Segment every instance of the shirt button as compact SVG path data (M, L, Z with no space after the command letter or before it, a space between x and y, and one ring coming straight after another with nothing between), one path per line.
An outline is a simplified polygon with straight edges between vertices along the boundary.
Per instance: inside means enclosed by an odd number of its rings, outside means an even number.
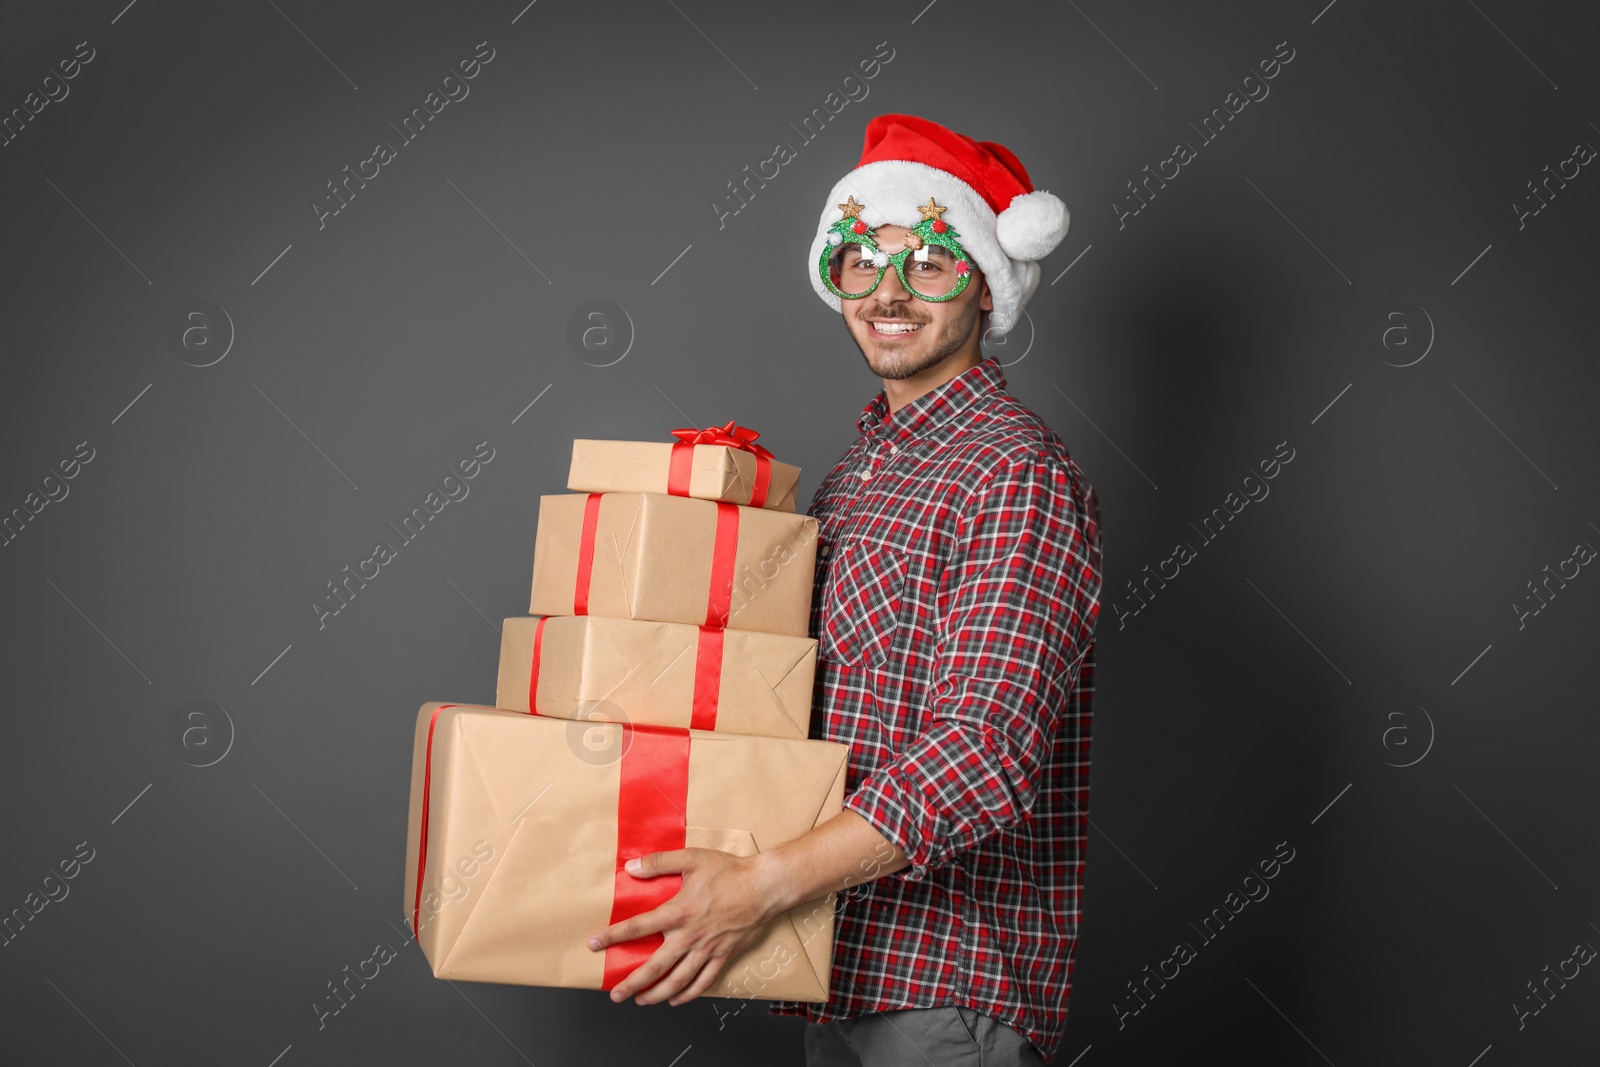
M862 481L870 480L871 474L867 471L864 470L858 473Z
M890 442L888 446L890 452L893 454L898 452L898 447L894 442Z

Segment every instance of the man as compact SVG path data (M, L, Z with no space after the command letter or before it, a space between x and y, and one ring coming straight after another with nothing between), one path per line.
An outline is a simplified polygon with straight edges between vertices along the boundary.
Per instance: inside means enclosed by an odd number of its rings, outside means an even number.
M662 947L611 993L614 1000L685 1003L708 989L728 959L753 943L776 915L807 900L838 893L829 1002L772 1002L771 1012L805 1016L807 1067L1041 1064L1054 1057L1064 1027L1079 921L1077 904L1084 861L1095 628L1102 586L1098 499L1059 437L1008 392L999 366L981 354L983 330L1009 331L1040 280L1038 264L1064 237L1069 216L1058 198L1034 190L1019 160L999 144L977 142L913 115L884 115L868 124L862 161L830 194L807 264L815 291L836 309L882 388L857 419L861 435L823 481L807 511L820 521L812 634L820 643L812 736L850 744L844 813L795 840L750 858L695 847L640 856L639 877L681 873L681 889L667 904L600 933L591 949L661 931Z

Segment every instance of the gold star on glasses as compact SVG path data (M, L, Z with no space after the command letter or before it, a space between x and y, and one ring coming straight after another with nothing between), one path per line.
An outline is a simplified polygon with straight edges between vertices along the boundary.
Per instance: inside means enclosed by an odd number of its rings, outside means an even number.
M937 205L935 199L930 196L927 205L921 205L917 208L921 214L923 220L934 219L939 219L942 213L948 210L947 207Z
M864 208L865 204L857 204L854 200L853 195L850 195L845 203L836 205L843 213L843 218L847 219L858 218L860 211Z

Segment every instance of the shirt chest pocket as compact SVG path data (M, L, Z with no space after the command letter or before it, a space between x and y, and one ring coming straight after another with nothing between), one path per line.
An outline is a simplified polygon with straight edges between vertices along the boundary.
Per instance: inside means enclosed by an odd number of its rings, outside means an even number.
M825 658L850 665L881 667L893 646L900 627L907 571L904 553L872 542L850 541L834 547L832 568L823 600L823 614L818 636L820 652Z

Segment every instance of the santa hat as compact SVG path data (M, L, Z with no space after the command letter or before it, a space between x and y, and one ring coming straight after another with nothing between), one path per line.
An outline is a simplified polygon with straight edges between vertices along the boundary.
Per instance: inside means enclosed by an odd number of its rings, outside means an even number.
M994 304L989 327L1003 335L1017 323L1025 304L1040 282L1040 261L1057 247L1068 230L1069 214L1061 199L1043 190L1035 191L1023 164L1007 149L996 142L979 142L926 119L901 113L875 116L866 126L863 153L856 168L839 180L828 197L808 259L808 273L815 292L837 312L842 301L823 284L817 265L831 228L842 217L839 205L851 196L862 207L858 217L869 227L894 225L911 228L920 221L919 205L926 205L930 196L949 209L940 217L956 230L956 238L988 280Z

